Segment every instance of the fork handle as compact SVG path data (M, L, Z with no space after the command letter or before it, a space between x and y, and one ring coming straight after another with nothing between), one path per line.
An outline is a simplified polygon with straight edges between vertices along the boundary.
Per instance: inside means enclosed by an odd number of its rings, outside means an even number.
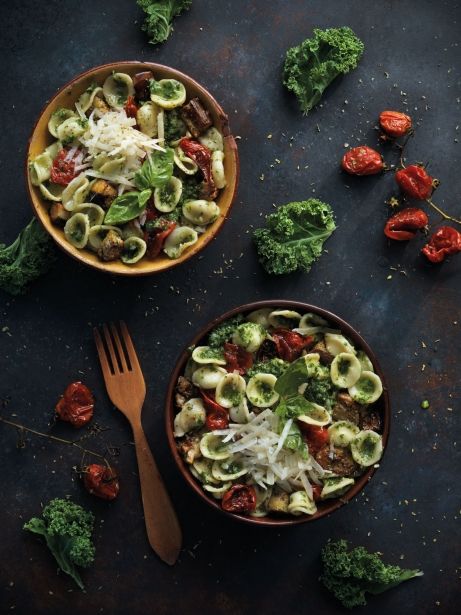
M142 425L132 425L138 465L145 522L149 543L163 561L171 565L175 564L181 548L182 534L177 517L149 446Z

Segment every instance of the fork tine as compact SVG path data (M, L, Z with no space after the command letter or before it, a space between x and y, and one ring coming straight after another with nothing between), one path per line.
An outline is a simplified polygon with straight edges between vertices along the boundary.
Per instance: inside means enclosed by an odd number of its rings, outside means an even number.
M141 366L140 366L136 352L126 325L124 321L120 321L119 324L129 359L133 370L137 370L141 371Z
M102 369L104 375L111 375L114 370L113 369L108 360L107 355L99 330L95 326L93 329L93 333L100 362Z
M114 342L120 359L121 371L124 372L128 371L130 369L127 363L124 350L121 342L119 334L116 327L113 323L110 323L110 329L112 336Z
M106 343L109 353L113 367L113 370L116 375L120 374L120 370L119 363L116 351L114 347L108 326L104 323L102 327L103 329L104 339Z

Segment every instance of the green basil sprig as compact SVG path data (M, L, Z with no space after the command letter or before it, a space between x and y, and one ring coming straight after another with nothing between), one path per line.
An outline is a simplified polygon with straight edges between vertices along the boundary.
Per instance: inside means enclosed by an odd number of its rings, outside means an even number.
M136 172L133 181L135 185L139 190L143 190L160 187L166 184L173 174L174 162L174 156L172 148L168 148L164 151L155 150L151 155L147 157L140 170Z
M152 194L152 189L145 189L140 192L127 192L116 198L112 203L106 214L104 221L105 224L122 224L138 217L144 210L147 202L150 198Z

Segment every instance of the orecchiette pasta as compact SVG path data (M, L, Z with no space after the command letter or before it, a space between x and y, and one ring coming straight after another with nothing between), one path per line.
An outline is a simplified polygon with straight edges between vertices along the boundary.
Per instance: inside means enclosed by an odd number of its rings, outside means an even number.
M174 229L173 231L166 239L163 250L171 258L177 258L189 247L196 243L198 239L198 235L196 231L186 226L181 226Z
M34 159L34 161L29 164L29 173L32 185L38 186L49 179L50 179L51 168L53 163L53 159L49 153L50 152L45 151Z
M194 224L202 226L210 224L216 220L219 216L220 212L219 208L214 201L198 200L194 200L188 201L183 205L183 214L185 218Z
M133 96L135 92L132 79L128 74L115 72L106 79L103 85L103 94L108 104L115 109L122 109L127 100L128 96Z
M102 88L98 86L95 87L91 87L86 90L79 98L76 104L80 107L80 110L84 113L92 107L95 96L100 96L103 92Z
M136 115L137 123L141 131L149 137L156 137L158 133L158 115L159 111L157 105L151 101L148 101L139 108Z
M224 153L218 150L213 152L211 156L211 168L213 179L217 188L220 189L224 188L226 185L226 181L223 163L224 157Z
M223 151L224 147L223 142L223 138L220 132L213 126L206 131L199 139L200 143L208 148L211 152L218 151Z
M62 203L65 209L72 212L76 206L84 202L89 192L89 185L90 183L88 179L84 174L80 174L71 181L62 192Z
M69 242L76 248L81 249L85 247L88 241L90 226L88 216L82 213L76 213L67 221L64 227L64 233Z

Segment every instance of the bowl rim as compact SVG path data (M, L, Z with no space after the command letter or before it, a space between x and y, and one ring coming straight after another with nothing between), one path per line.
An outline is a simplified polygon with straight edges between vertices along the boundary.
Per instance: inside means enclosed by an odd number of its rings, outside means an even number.
M59 249L79 263L101 273L124 277L143 277L158 274L172 269L188 261L196 255L200 253L216 238L223 228L229 216L236 199L239 184L240 172L240 164L236 140L230 130L228 116L212 94L194 78L179 70L170 66L153 62L138 60L122 60L110 62L95 66L80 73L59 88L51 98L46 101L39 113L28 138L24 163L25 183L29 200L34 216L52 239ZM228 143L235 161L235 180L232 192L229 197L230 201L226 212L216 230L206 235L200 245L194 251L194 247L184 253L184 257L165 262L164 266L151 270L142 270L131 268L124 270L111 270L111 262L91 262L72 251L52 233L48 230L34 201L33 188L30 181L29 172L30 150L39 122L47 110L64 91L97 71L127 65L139 65L154 71L159 70L171 71L176 78L185 80L190 83L204 96L212 101L214 108L222 123L222 133L224 138Z
M374 352L356 329L341 317L330 311L312 304L294 300L280 299L267 299L244 304L231 309L202 327L180 354L170 378L166 395L165 410L165 427L169 446L178 470L192 490L206 503L226 516L253 526L272 527L292 526L315 521L328 516L349 502L360 493L379 468L387 449L390 430L391 413L389 392L385 376ZM383 425L382 431L383 453L377 467L372 466L359 477L351 489L343 496L334 500L327 500L325 506L312 516L305 515L289 519L283 518L252 517L233 513L223 510L218 501L207 495L188 469L177 449L172 426L175 413L174 400L175 388L178 377L182 374L186 362L190 356L189 347L196 344L202 339L216 326L226 320L240 313L248 312L267 307L276 307L297 309L314 312L337 325L345 335L351 338L369 357L373 364L375 371L383 383L382 405Z

